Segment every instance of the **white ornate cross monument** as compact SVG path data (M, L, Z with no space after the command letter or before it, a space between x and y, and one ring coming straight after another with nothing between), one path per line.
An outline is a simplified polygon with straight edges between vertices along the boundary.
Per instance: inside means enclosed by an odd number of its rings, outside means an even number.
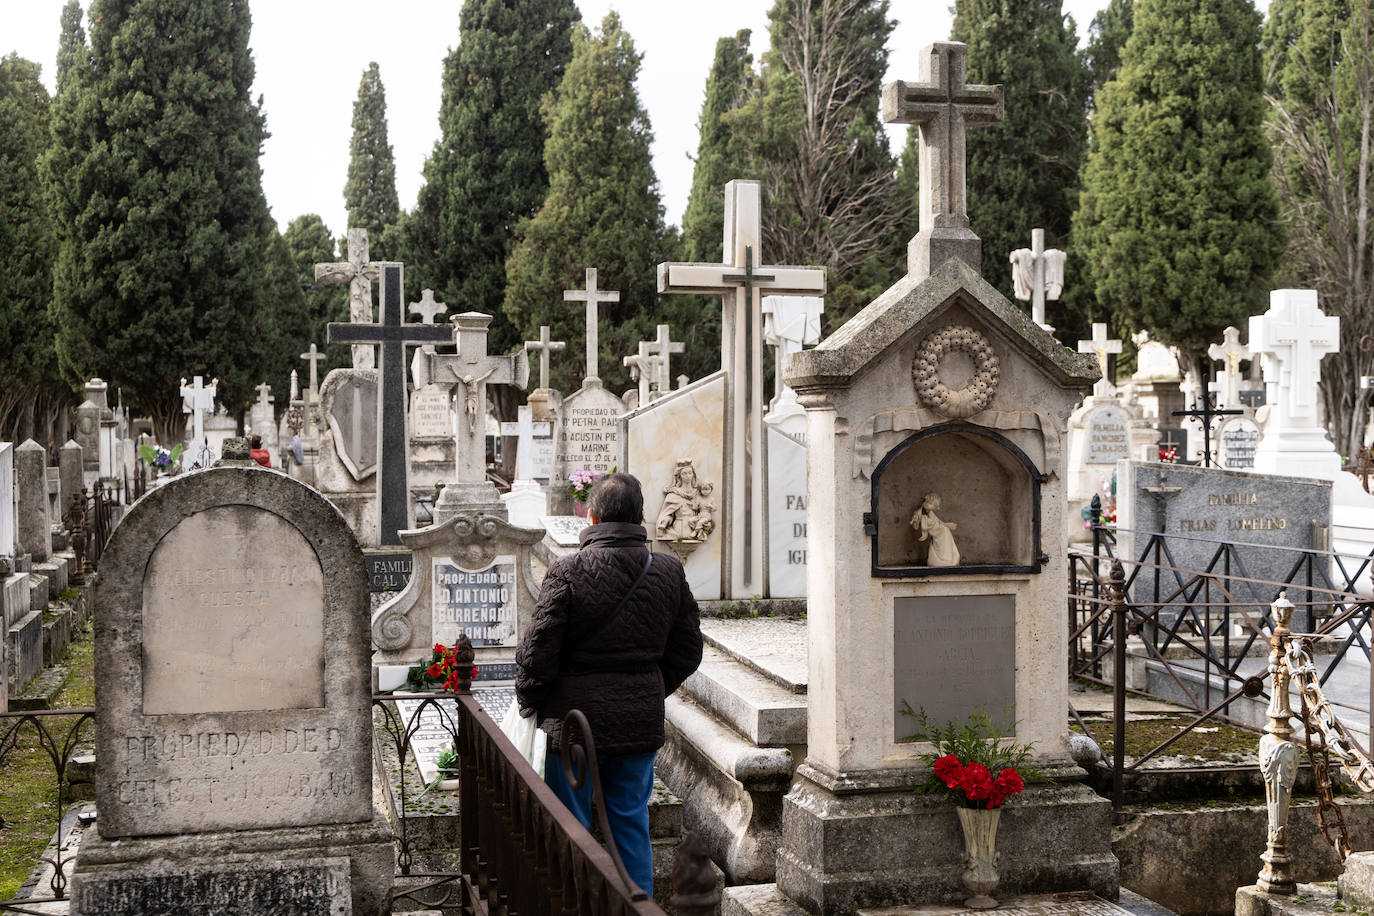
M437 316L446 312L447 308L446 304L435 301L432 289L423 289L421 301L409 303L409 312L420 316L422 324L433 325Z
M1092 323L1092 338L1078 341L1078 353L1095 354L1102 374L1100 379L1093 385L1093 395L1097 397L1111 397L1115 391L1115 387L1108 373L1108 356L1122 353L1122 340L1108 338L1108 326L1104 323ZM1043 324L1037 320L1037 324Z
M722 295L721 366L726 372L726 477L724 491L726 544L725 573L731 598L768 593L765 572L766 531L760 525L764 518L766 453L764 434L763 339L761 297L765 294L823 295L826 289L826 272L820 267L763 266L761 250L761 210L759 181L733 180L725 186L723 263L661 263L658 267L658 292Z
M1224 330L1222 343L1209 346L1208 355L1211 359L1222 361L1224 364L1215 381L1208 387L1215 393L1220 407L1239 407L1241 382L1240 361L1252 358L1251 347L1239 341L1240 332L1235 326L1229 326Z
M1053 330L1045 321L1045 302L1058 300L1063 287L1066 255L1062 250L1044 248L1044 229L1035 227L1032 231L1032 246L1028 249L1017 249L1011 252L1009 259L1013 270L1013 282L1016 299L1032 301L1032 320L1047 330Z
M180 394L183 399L183 413L192 414L192 442L183 461L183 467L206 467L212 459L204 430L204 418L206 414L213 414L215 407L215 400L218 378L213 379L208 386L204 386L202 376L194 376L192 386L187 387L184 377L181 381Z
M953 41L931 44L921 52L917 82L895 81L884 86L882 99L884 121L918 125L920 133L919 174L919 231L908 248L908 273L922 280L942 261L956 256L977 270L980 264L981 242L968 226L966 178L966 128L992 125L1004 119L1003 87L965 84L967 46Z
M348 256L346 262L316 263L315 268L315 282L330 285L347 283L349 287L349 305L350 319L353 324L371 323L373 319L372 283L378 279L380 271L380 263L369 261L369 246L366 228L349 228L347 239ZM374 368L375 363L373 347L356 343L352 349L353 368L363 369Z
M1316 290L1272 290L1267 313L1249 318L1249 345L1261 357L1270 414L1255 456L1255 471L1334 480L1341 468L1341 460L1320 422L1318 410L1320 365L1323 356L1340 351L1340 318L1326 315L1319 308Z

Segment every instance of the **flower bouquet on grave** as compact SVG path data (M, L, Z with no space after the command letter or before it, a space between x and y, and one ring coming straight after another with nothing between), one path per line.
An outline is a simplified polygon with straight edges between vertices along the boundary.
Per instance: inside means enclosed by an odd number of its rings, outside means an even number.
M933 770L928 782L917 791L939 793L955 804L964 835L966 866L961 879L972 895L964 904L973 909L992 909L999 904L990 896L998 881L995 846L1001 807L1007 798L1023 791L1025 778L1036 774L1028 765L1031 746L1004 742L1004 737L1014 731L1015 722L1006 717L998 724L980 707L962 721L950 721L937 727L922 708L914 710L903 700L903 713L915 719L919 730L904 740L928 742L934 749L921 757Z
M423 663L410 667L407 674L406 687L414 692L430 692L438 690L456 692L464 679L470 683L477 675L477 666L462 665L457 658L459 646L447 647L440 643L434 643L428 663ZM464 673L468 674L466 678L460 677Z
M156 473L174 475L180 470L180 458L184 448L183 444L178 443L169 450L155 444L145 443L139 445L138 450L139 457L142 462L153 469Z
M1158 449L1158 455L1159 461L1165 463L1176 463L1178 460L1178 451L1176 446L1169 446L1167 447Z
M573 470L569 476L568 490L574 502L576 514L582 517L586 516L586 504L591 488L595 481L606 475L602 472L581 468Z

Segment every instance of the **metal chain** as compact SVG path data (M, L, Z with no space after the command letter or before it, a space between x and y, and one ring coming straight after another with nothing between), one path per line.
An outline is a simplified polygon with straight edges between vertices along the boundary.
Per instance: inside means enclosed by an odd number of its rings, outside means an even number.
M1346 823L1341 807L1335 803L1332 788L1330 749L1327 744L1325 734L1313 721L1305 690L1300 690L1300 716L1303 722L1306 751L1313 770L1314 786L1318 801L1318 824L1326 841L1337 850L1340 860L1344 861L1351 853ZM1338 836L1333 840L1331 833L1332 826L1338 831ZM1314 749L1314 734L1316 739L1316 746Z

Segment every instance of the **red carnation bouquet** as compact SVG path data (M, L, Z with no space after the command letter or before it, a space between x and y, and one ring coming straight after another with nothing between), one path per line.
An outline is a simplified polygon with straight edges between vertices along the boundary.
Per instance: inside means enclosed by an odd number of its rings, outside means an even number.
M920 791L942 792L958 806L976 809L999 809L1008 797L1023 792L1025 778L1035 775L1027 763L1031 753L1030 746L1004 742L1004 737L1014 731L1015 723L1008 715L998 724L980 707L965 720L948 722L936 727L923 708L914 711L904 700L903 712L916 720L919 731L903 740L929 742L935 750L921 757L932 767L932 776Z
M416 692L437 689L454 692L459 689L461 681L470 681L476 678L477 670L475 666L461 668L456 658L456 647L447 647L440 643L435 643L428 663L411 667L408 676L408 686ZM459 676L467 673L467 678Z

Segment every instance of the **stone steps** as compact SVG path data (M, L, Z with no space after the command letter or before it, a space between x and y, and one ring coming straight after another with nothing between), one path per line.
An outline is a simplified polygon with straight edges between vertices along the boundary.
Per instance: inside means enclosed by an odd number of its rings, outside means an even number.
M757 746L779 747L806 743L807 713L806 696L795 692L712 644L705 648L701 665L683 687L689 697Z

